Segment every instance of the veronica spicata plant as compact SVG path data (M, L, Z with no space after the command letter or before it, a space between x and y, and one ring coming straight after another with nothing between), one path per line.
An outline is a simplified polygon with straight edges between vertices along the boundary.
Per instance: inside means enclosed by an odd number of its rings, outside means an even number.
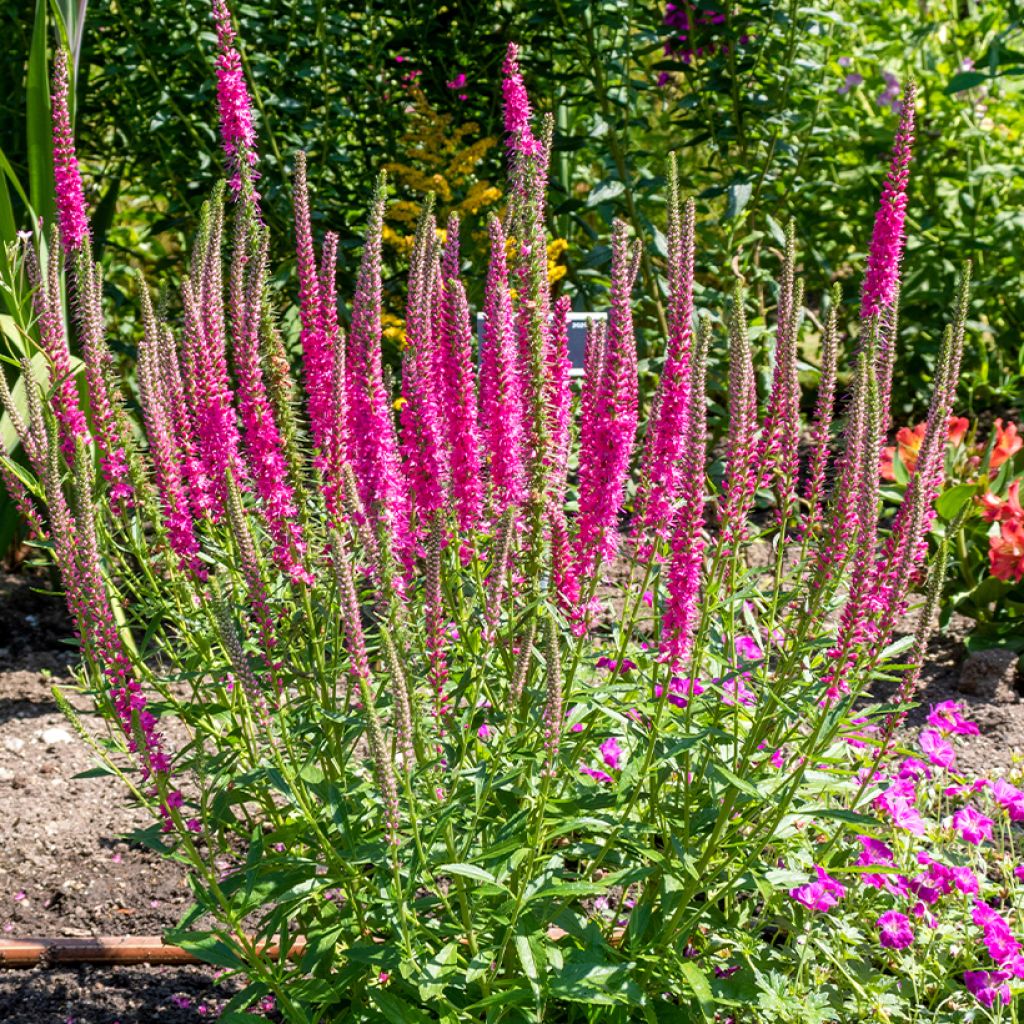
M108 352L80 182L63 116L67 66L59 55L53 87L61 221L49 238L24 241L47 376L22 363L31 402L25 418L3 394L32 470L3 465L62 580L82 652L80 682L112 729L90 736L57 691L84 738L155 816L148 840L185 865L196 903L168 938L249 979L222 1019L243 1022L272 996L286 1021L848 1020L1000 1013L1018 982L1016 949L959 940L965 928L999 935L1021 899L1009 867L927 900L907 864L966 880L964 857L991 849L996 822L963 785L936 808L913 785L929 771L953 772L945 736L961 727L948 707L926 744L933 768L900 758L897 733L923 663L945 562L923 563L963 341L966 279L947 330L924 437L894 522L881 530L878 461L887 422L915 103L908 90L871 250L843 420L833 425L843 346L838 292L824 311L821 375L809 462L801 472L798 360L804 306L792 231L782 260L771 385L762 414L741 282L720 314L694 311L695 214L672 171L668 208L669 325L664 370L643 438L631 306L641 244L614 226L610 315L590 328L581 387L569 375L566 301L549 298L544 197L553 126L533 116L512 46L503 69L510 203L490 224L491 258L485 271L463 264L456 217L440 227L426 208L413 247L400 386L395 389L381 359L381 240L387 182L377 182L348 327L339 322L334 235L314 240L302 153L293 175L302 367L295 376L275 319L259 193L256 127L227 8L216 0L218 100L229 181L208 202L178 301L156 308L139 281L138 417L128 410ZM729 424L722 479L709 477L705 367L710 346L729 349ZM467 273L484 275L486 324L478 351L465 294ZM88 371L89 419L68 380L69 338L79 339ZM858 704L874 677L898 679L897 701L881 709ZM926 594L912 637L895 632L915 593ZM773 513L754 514L757 495L773 496ZM67 321L60 300L63 274L72 299ZM1009 812L999 850L1013 849Z

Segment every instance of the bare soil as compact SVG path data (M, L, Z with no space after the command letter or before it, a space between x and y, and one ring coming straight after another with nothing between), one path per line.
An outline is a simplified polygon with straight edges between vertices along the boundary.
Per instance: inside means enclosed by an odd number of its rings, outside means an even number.
M150 824L144 813L132 805L116 778L74 778L94 766L91 756L52 701L51 684L66 681L77 654L66 640L71 630L60 599L37 591L44 581L0 575L0 936L87 936L109 934L157 934L174 925L190 901L181 870L146 847L123 838ZM236 984L218 984L214 969L202 967L82 967L0 971L0 1022L6 1024L186 1024L215 1018ZM1004 773L1017 757L1024 757L1024 705L1016 691L1016 665L1010 657L971 658L965 663L962 641L964 622L935 640L919 697L922 706L912 712L907 723L908 743L925 720L928 704L949 699L963 700L981 735L959 738L960 768L967 775ZM88 709L77 699L78 708L88 719Z
M61 599L34 591L46 581L0 576L0 883L0 937L159 934L175 924L190 902L182 871L153 851L123 838L152 822L129 801L119 780L108 776L82 779L74 776L95 766L92 756L52 700L51 685L69 681L69 668L77 656L65 639L72 633ZM215 1018L234 990L234 984L217 985L213 968L144 966L116 968L83 966L0 971L0 1022L7 1024L187 1024ZM82 700L72 702L89 717Z

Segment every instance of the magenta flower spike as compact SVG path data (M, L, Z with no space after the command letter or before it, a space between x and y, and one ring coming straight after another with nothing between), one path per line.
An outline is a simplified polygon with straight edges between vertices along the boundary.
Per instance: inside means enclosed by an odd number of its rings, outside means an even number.
M489 222L491 248L485 294L486 321L481 356L480 389L480 420L487 459L489 463L491 491L490 503L496 519L509 507L522 505L526 498L526 474L523 459L524 435L523 404L505 249L505 235L498 218L492 217Z
M332 367L331 344L324 331L324 311L310 220L310 207L305 154L300 151L296 156L294 179L294 205L297 263L299 283L300 341L303 356L304 378L311 435L314 446L322 456L328 450L331 417Z
M62 245L69 255L73 255L89 241L90 233L82 182L77 160L69 107L70 78L67 51L61 46L55 52L51 95L54 171L58 220Z
M446 419L450 457L452 502L460 530L467 535L478 526L483 509L483 486L480 435L477 414L476 384L471 356L473 337L468 306L462 282L456 278L445 282L451 316L447 339L450 349L445 354L449 373L455 384Z
M861 323L866 327L874 317L893 305L899 283L900 269L905 243L905 222L909 179L915 128L915 111L916 85L911 81L906 88L896 135L893 144L888 172L885 180L871 240L861 300Z
M916 86L912 80L906 87L888 169L873 230L863 285L860 316L862 338L873 328L878 334L877 364L879 371L879 395L883 415L881 425L883 431L888 428L888 414L895 341L896 318L901 264L905 246L905 222L912 153L914 143Z
M701 324L693 354L692 374L689 382L688 407L685 411L686 430L678 479L679 508L674 517L670 559L667 574L667 593L663 617L661 655L673 672L682 672L689 656L697 617L705 542L703 536L707 437L706 414L705 367L710 328L706 320Z
M374 526L383 528L399 552L407 550L409 513L408 487L401 460L391 398L384 378L381 347L382 263L382 231L386 201L385 180L382 175L376 186L352 307L352 317L347 341L346 354L349 454L363 507Z
M62 309L60 284L61 246L54 234L49 253L45 277L40 266L37 252L30 242L25 243L25 260L29 281L33 288L33 301L41 347L50 365L54 386L51 402L58 424L61 449L68 460L73 460L77 442L90 440L85 416L79 404L79 395L72 369L70 353Z
M528 95L521 74L518 58L518 45L510 41L502 68L503 77L502 88L504 103L504 122L508 148L514 153L525 155L537 155L540 150L540 144L533 134L531 126L532 111Z
M666 540L672 531L672 512L679 495L684 442L687 436L687 417L692 370L690 353L692 333L695 244L695 213L692 199L680 210L675 162L673 158L671 169L668 272L670 293L668 310L669 332L665 363L648 426L641 466L632 533L638 544L638 557L645 560L650 556L657 540Z
M318 283L320 302L317 320L317 334L323 341L323 352L318 357L327 381L320 377L320 386L329 385L327 396L318 396L318 402L323 401L322 440L324 450L318 461L322 465L323 491L328 510L333 515L337 515L342 505L344 468L349 460L348 407L348 391L345 372L345 342L338 322L336 285L338 238L335 232L327 232L324 239ZM308 399L312 409L312 394Z
M274 542L274 558L282 570L295 582L312 582L312 577L302 563L305 547L281 437L267 393L260 357L260 320L266 268L266 236L262 232L258 252L252 256L252 268L245 274L246 260L236 251L231 293L235 369L238 382L238 407L243 426L248 465L255 489L260 499L263 518ZM247 228L241 227L239 245L245 245L244 233Z
M75 318L78 324L89 392L89 406L94 427L94 439L98 448L102 474L109 488L110 501L114 511L119 512L131 506L133 494L125 450L129 440L121 436L121 425L114 406L120 401L110 383L113 359L104 338L104 325L102 307L102 281L100 267L90 262L87 250L82 248L76 261L75 285L76 295Z
M564 503L569 467L571 435L572 401L568 328L568 319L571 308L571 299L563 295L556 300L548 327L545 344L547 377L546 381L548 392L546 398L549 420L548 424L551 501L559 506Z
M797 346L803 294L802 285L795 280L796 245L794 227L791 223L787 232L786 249L778 297L774 364L765 417L757 449L758 486L773 485L777 499L777 512L782 522L788 519L799 465L798 450L800 431L800 390L797 366L798 357Z
M253 121L252 105L239 52L235 44L236 36L226 0L212 0L212 9L218 40L218 54L216 61L217 91L221 137L232 189L236 196L242 191L243 183L250 185L258 176L255 167L257 160L256 142L257 138ZM258 201L258 196L253 193L253 199Z
M743 539L747 531L747 518L755 497L758 473L756 457L757 405L757 390L741 287L737 284L733 297L730 322L729 373L729 419L726 461L726 472L720 516L723 549Z
M576 542L576 558L579 574L583 580L592 577L605 560L614 557L618 544L617 522L623 499L638 419L637 360L631 309L631 293L638 267L638 252L630 252L626 223L617 220L613 228L611 308L607 326L606 350L602 362L599 383L588 410L590 423L580 455L579 526Z
M174 429L169 407L173 397L164 390L159 371L159 340L154 323L147 325L146 334L139 344L137 375L143 417L170 546L179 557L181 569L190 569L201 579L205 574L198 556L199 544L195 534L183 464L174 439Z
M84 649L101 672L130 751L137 759L143 780L156 787L160 781L170 789L161 808L166 830L171 827L169 810L182 804L182 795L169 786L170 759L164 749L163 740L122 642L101 565L91 493L93 484L91 458L80 440L74 457L77 501L74 514L69 506L62 487L57 451L51 448L46 474L45 486L54 543L54 552L76 633Z
M411 264L406 322L406 344L403 352L401 424L401 451L411 490L418 534L422 534L438 511L445 507L448 487L446 459L440 414L440 399L435 370L436 349L433 328L434 242L435 224L432 214L426 213L418 226Z

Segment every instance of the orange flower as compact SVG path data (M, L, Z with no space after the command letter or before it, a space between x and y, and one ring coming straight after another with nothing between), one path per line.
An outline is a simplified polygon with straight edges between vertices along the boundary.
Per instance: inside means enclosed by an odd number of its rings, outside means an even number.
M948 443L955 447L961 445L970 425L968 418L951 416L948 425Z
M1016 520L1024 523L1024 509L1021 505L1019 492L1020 480L1015 480L1008 488L1007 497L1004 501L990 491L978 500L982 506L984 517L990 522L1000 522Z
M880 474L882 479L892 482L896 480L894 468L895 450L895 446L885 446L882 451L880 463Z
M908 472L913 472L916 466L919 453L924 437L926 429L926 423L921 423L912 429L908 427L901 427L896 434L897 446L888 446L884 447L881 458L880 473L883 479L895 482L894 460L897 447L899 450L900 460Z
M989 464L990 470L996 470L1024 446L1024 439L1019 434L1016 424L1011 422L1003 429L1003 419L995 419L994 424L996 437Z
M1024 577L1024 521L1012 520L1002 524L999 534L989 538L990 546L990 565L992 575L1000 579L1018 582Z

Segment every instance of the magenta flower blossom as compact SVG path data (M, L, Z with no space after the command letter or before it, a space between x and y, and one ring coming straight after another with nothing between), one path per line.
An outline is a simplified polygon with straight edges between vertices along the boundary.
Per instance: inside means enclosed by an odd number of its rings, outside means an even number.
M980 890L980 884L977 877L970 867L966 866L957 866L950 869L956 889L966 895L977 895Z
M955 812L953 816L953 827L964 840L973 845L979 845L986 840L992 841L994 823L992 819L982 814L972 807L966 806Z
M226 155L231 187L236 194L241 190L243 175L251 182L257 175L254 168L257 161L256 134L253 122L252 106L239 52L235 44L235 34L226 0L212 0L213 15L216 25L219 52L216 61L217 89L222 145Z
M763 660L764 656L758 643L753 637L747 636L743 636L736 639L735 644L735 651L738 658L744 661L758 661Z
M894 910L889 910L881 915L876 922L879 932L879 942L884 947L894 949L905 949L914 943L914 932L910 921L905 915Z
M600 749L603 761L608 768L614 771L620 770L624 754L615 737L610 737L601 744Z
M951 744L936 729L926 729L920 734L918 742L922 751L928 758L931 763L943 769L950 769L954 767L956 762L956 753Z
M907 87L898 128L893 145L889 169L884 185L871 242L863 287L861 307L861 322L865 329L872 318L883 311L891 308L895 300L905 242L904 230L907 201L907 194L915 126L915 86L911 82Z
M1011 821L1017 822L1024 821L1024 792L1008 783L1001 777L992 784L992 796L996 803L1008 812Z
M754 705L757 700L756 694L744 684L744 678L749 678L749 674L743 674L724 679L721 683L723 694L722 702L726 705L733 706L737 704L748 707Z
M61 242L69 254L74 254L89 239L89 226L81 177L77 160L69 109L69 77L68 56L62 45L55 53L51 97L55 191Z
M857 835L856 838L863 848L856 864L863 867L874 866L893 868L895 864L895 856L891 848L881 841L865 835ZM905 878L893 872L866 872L860 876L861 881L870 887L901 893L906 891L907 885Z
M927 720L929 725L947 734L970 735L976 735L980 732L977 724L967 720L962 713L963 703L950 700L931 706Z
M668 694L667 700L676 707L684 708L688 705L690 697L697 696L703 693L705 688L696 679L685 679L678 676L674 676L669 679ZM661 698L665 690L659 683L654 686L654 697Z
M581 762L580 767L580 772L590 777L603 784L614 784L614 779L609 774L598 768L595 768Z
M972 914L972 919L975 925L982 929L985 946L993 960L1001 965L1016 958L1021 952L1020 944L1013 934L1011 927L1004 917L980 899L975 899Z
M998 1001L1003 1005L1009 1005L1011 998L1011 991L1007 983L1012 974L1006 971L965 971L963 976L966 988L977 1000L983 1007L990 1008Z
M811 910L824 913L832 909L846 894L846 887L833 878L822 868L816 865L815 870L817 876L816 880L808 884L790 889L789 894L792 899Z
M912 780L896 780L890 783L889 787L877 796L873 802L877 808L889 814L894 824L916 835L923 836L926 831L924 820L915 806L916 794Z

